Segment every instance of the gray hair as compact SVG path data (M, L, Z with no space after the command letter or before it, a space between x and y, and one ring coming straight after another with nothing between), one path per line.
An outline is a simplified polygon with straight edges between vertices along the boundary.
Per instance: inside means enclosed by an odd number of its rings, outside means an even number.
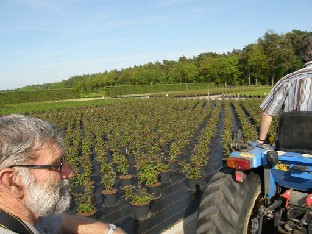
M32 155L35 151L40 149L44 143L53 143L63 147L63 132L54 126L47 122L43 120L26 116L13 114L12 115L4 116L0 117L0 169L10 166L10 165L23 162L24 163L30 160L34 155Z

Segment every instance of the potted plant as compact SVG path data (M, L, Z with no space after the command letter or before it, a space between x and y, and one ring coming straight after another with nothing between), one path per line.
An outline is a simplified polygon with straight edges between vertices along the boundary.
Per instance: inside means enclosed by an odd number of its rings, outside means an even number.
M200 186L200 182L201 182L203 178L200 172L200 168L193 164L185 161L183 161L179 164L182 166L182 170L184 174L186 179L186 183L190 191L196 191L198 186Z
M178 161L177 156L180 151L180 148L179 150L177 142L173 142L171 145L169 152L169 159L168 161L170 166L170 170L172 171L176 171L178 166Z
M135 155L133 153L134 150L133 147L130 146L128 142L126 143L125 143L120 152L125 155L127 160L129 164L134 164L136 161Z
M136 188L136 187L132 185L128 185L124 187L123 186L124 193L123 197L128 201L130 202L130 206L132 207L133 211L134 219L142 220L147 218L149 214L150 204L153 198L153 195L148 193L146 189L142 187L139 183L137 189Z
M119 178L121 182L121 187L123 187L127 185L131 185L132 183L132 181L133 175L129 173L129 165L125 155L120 155L117 167L117 171L119 174Z
M170 181L170 168L168 163L166 162L162 162L160 159L157 163L157 170L159 171L160 175L160 182L163 183L169 183Z
M113 187L115 182L116 174L115 169L114 171L112 163L108 162L103 162L101 166L100 172L103 174L102 177L101 183L103 186L102 195L103 193L104 205L107 207L113 207L117 205L118 201L118 191L117 189Z
M207 150L203 149L197 148L195 153L190 159L193 165L194 165L200 169L200 174L204 176L205 174L205 168L207 164L207 160L208 148Z
M150 161L146 160L141 166L138 175L138 181L145 184L147 188L148 192L152 193L153 194L155 199L159 198L161 195L161 184L158 179L160 174L158 170L157 164L156 164L152 161Z
M73 181L73 184L75 189L75 193L82 194L84 194L88 187L92 186L94 183L95 182L91 180L90 175L86 172L82 172L84 173L76 173L75 177Z
M93 192L94 186L91 186L86 189L85 194L76 194L75 197L75 201L77 205L77 214L83 216L93 216L96 212L97 211L94 205L93 200Z

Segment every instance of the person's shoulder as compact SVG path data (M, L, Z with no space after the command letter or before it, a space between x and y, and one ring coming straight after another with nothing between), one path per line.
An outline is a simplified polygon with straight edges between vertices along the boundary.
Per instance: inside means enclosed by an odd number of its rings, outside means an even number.
M294 79L303 78L311 78L312 66L312 62L311 65L303 68L301 69L288 74L280 79L279 82L280 83L285 83Z
M308 73L312 72L312 61L305 63L302 69L300 69L293 73L295 73L301 74Z

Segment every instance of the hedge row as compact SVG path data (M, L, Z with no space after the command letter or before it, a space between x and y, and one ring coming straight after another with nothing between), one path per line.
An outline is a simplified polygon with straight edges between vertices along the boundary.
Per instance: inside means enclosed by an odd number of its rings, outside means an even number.
M80 94L72 89L58 89L56 90L47 90L25 91L12 91L0 92L0 105L9 104L14 104L30 102L52 101L55 101L68 99L79 98Z
M135 85L113 86L109 86L105 88L106 94L108 96L116 96L123 95L136 94L157 93L161 92L178 91L199 90L207 89L212 87L216 87L214 83L181 83L177 84L166 84L144 85Z

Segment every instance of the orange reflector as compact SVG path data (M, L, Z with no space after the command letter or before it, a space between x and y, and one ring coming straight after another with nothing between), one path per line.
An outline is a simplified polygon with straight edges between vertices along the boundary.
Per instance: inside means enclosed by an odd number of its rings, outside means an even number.
M250 167L251 161L247 159L232 157L227 159L227 165L228 167L242 170L246 170L250 169Z

